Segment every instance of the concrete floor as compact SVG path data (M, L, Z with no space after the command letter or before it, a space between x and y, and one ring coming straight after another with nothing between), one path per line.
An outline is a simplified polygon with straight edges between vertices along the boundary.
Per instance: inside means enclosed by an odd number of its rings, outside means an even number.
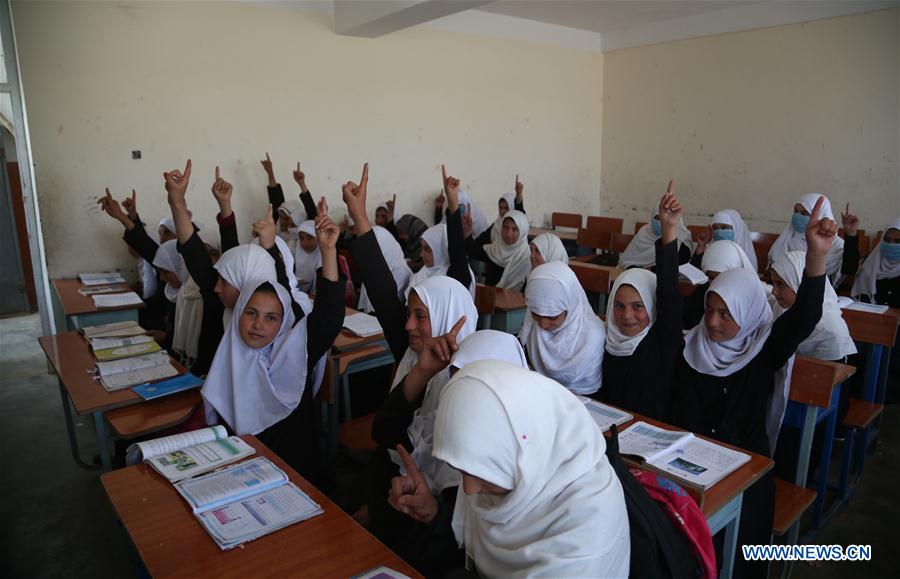
M0 550L0 574L5 577L128 577L136 575L130 559L132 550L125 531L120 528L99 482L99 473L76 467L69 452L56 377L47 373L46 361L36 340L41 330L37 315L0 319L0 445L2 508L0 516L3 532ZM850 504L835 516L815 542L822 544L872 544L873 560L867 563L826 563L794 565L794 578L880 577L895 576L900 562L900 543L895 526L900 517L900 492L895 477L900 471L900 426L900 408L891 405L885 412L885 425L877 451L867 460L864 480ZM91 421L76 416L76 428L83 458L97 454Z

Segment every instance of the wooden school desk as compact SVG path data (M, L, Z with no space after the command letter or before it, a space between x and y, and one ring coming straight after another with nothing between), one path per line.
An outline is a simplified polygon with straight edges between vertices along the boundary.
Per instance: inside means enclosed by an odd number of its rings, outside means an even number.
M737 533L740 523L740 515L744 491L774 467L771 459L713 439L694 434L700 438L731 449L750 455L749 461L708 489L702 490L684 484L680 481L663 473L656 473L681 485L698 504L707 520L710 530L713 535L724 529L725 535L722 565L719 576L724 579L730 579L735 558L738 554L737 545ZM679 431L684 430L659 421L651 419L629 411L624 411L634 415L634 419L619 427L620 433L635 422L640 421L668 430ZM645 466L625 458L626 462L644 470Z
M243 436L244 440L258 451L255 456L266 457L288 474L290 480L322 507L324 513L227 551L221 551L171 484L144 463L103 474L101 482L118 516L132 541L148 574L156 578L173 577L350 577L379 566L385 566L412 577L422 577L414 569L376 539L320 492L299 475L253 436Z
M523 323L526 312L525 293L509 289L495 288L495 296L494 311L491 318L491 325L492 329L514 334L517 334Z
M78 449L69 400L79 415L92 414L98 442L102 469L108 471L111 467L111 458L109 450L110 436L104 414L110 410L144 402L144 399L129 388L109 392L97 381L93 380L93 373L96 361L91 353L88 343L79 332L72 331L48 336L42 336L38 340L49 362L57 374L62 404L72 456L76 463L83 467L92 469L96 467L81 460ZM173 359L169 359L182 375L187 370Z
M563 241L574 242L577 240L578 232L577 230L563 230L529 227L528 238L531 239L544 233L549 233L557 236Z
M94 304L92 297L82 295L78 290L88 288L76 279L52 279L54 316L58 332L70 330L77 330L87 326L124 321L138 321L138 310L146 307L143 303L125 306L109 308L97 308ZM132 290L125 284L109 284L109 287L120 288L123 292Z

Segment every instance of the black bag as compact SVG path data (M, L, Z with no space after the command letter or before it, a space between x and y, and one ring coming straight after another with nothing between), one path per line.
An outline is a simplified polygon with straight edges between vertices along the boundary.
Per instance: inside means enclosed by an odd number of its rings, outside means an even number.
M702 567L695 556L688 539L644 489L631 473L619 454L618 435L617 428L614 424L611 428L611 437L607 439L606 454L623 487L628 517L631 543L630 577L643 579L650 578L697 579L702 573Z

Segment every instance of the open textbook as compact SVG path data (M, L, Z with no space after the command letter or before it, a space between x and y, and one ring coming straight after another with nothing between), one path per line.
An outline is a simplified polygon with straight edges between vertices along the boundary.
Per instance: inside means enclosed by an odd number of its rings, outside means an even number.
M123 293L107 294L99 294L91 296L94 304L96 308L104 308L123 307L133 305L139 305L144 302L139 295L132 291Z
M606 405L588 397L579 395L578 397L586 406L591 416L601 429L601 432L607 432L613 424L619 426L632 419L633 415Z
M160 351L161 347L147 335L147 340L132 344L102 348L98 348L96 343L92 339L91 344L95 358L101 362L112 361ZM109 339L100 339L104 341Z
M621 454L637 456L643 460L645 464L688 484L704 489L708 488L750 460L750 455L699 438L688 432L666 430L641 421L634 424L619 434L619 450Z
M381 334L383 331L376 317L365 313L355 313L344 318L343 327L351 332L355 335L361 337L366 337Z
M882 314L888 311L889 306L885 305L873 304L855 301L845 296L840 296L838 299L839 306L843 309L854 310L878 314Z
M679 266L679 278L688 282L695 286L703 285L709 282L709 278L703 271L689 263L686 263Z
M322 508L290 481L285 473L266 458L262 457L229 466L221 470L175 484L175 488L182 496L219 547L225 550L323 513Z
M173 483L214 470L220 467L240 460L255 453L255 449L236 436L229 437L225 428L220 425L136 443L129 446L126 452L126 464L134 464L145 461L160 474Z
M120 283L125 283L126 281L122 275L116 272L106 272L102 273L84 273L78 274L78 279L83 285L90 286L103 285Z
M81 330L85 337L90 340L97 338L118 338L143 335L147 332L135 321L124 321L84 327Z
M179 371L171 364L169 354L165 351L161 350L152 353L103 362L97 362L96 366L100 377L101 384L109 391L113 391L149 382L160 380L178 375Z

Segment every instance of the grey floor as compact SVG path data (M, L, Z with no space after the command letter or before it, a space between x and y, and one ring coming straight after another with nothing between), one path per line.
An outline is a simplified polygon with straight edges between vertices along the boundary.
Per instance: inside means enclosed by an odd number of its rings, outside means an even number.
M57 382L47 371L46 361L36 340L41 331L37 315L0 319L0 485L2 496L0 523L3 529L0 574L5 577L128 577L136 575L130 559L130 543L119 525L99 483L99 474L76 467L69 453ZM900 408L893 406L887 409L880 443L866 465L865 477L850 505L839 512L815 541L821 544L872 544L873 561L866 563L824 563L795 565L793 577L821 579L858 576L862 578L896 576L900 558L900 533L897 528L900 503L897 478L900 462L897 450L900 439ZM76 429L84 458L97 453L91 421L76 416Z

